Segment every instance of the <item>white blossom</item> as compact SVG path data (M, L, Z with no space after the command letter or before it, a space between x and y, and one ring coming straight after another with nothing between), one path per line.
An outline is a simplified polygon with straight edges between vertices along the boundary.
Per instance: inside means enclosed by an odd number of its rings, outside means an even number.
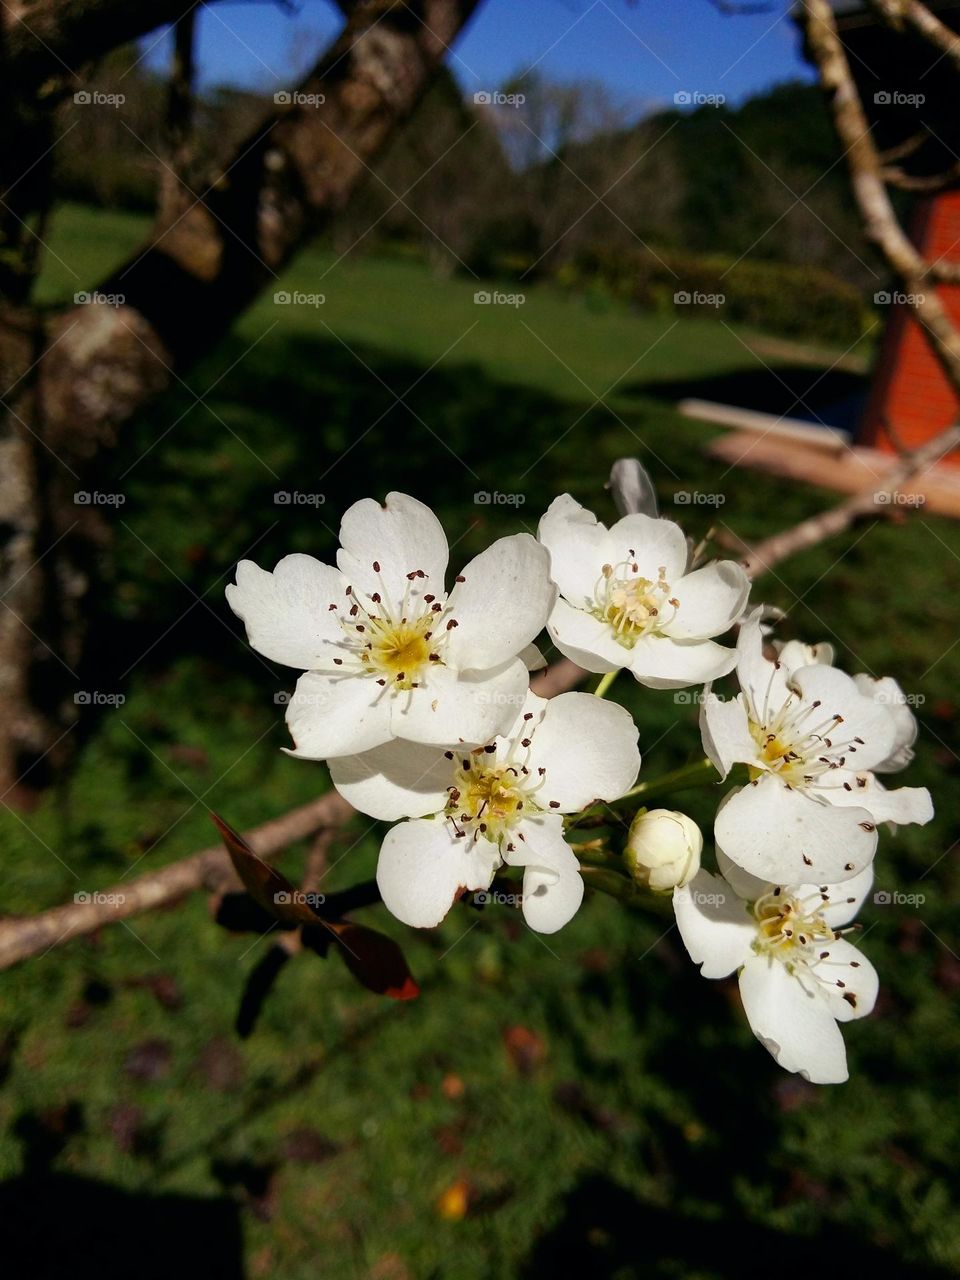
M641 684L657 688L676 688L710 681L730 671L736 660L735 652L716 643L713 638L726 632L742 614L750 588L746 573L733 561L718 561L690 572L688 541L677 524L640 513L626 515L608 529L568 494L555 499L539 523L539 539L550 552L551 572L561 593L547 626L554 643L565 655L594 673L627 668Z
M287 708L287 722L295 743L293 755L313 759L355 754L398 737L427 744L481 743L510 726L529 682L525 659L533 666L543 661L531 643L542 629L556 599L547 553L529 533L498 539L466 566L448 595L445 582L449 548L442 527L429 508L405 494L391 493L383 506L369 498L355 503L343 516L336 568L303 554L287 555L270 574L248 560L238 564L236 584L227 587L227 598L234 612L243 619L251 645L271 660L305 671Z
M843 935L872 885L872 866L840 885L805 883L783 886L767 883L743 872L718 850L721 877L701 870L688 886L675 889L674 906L678 928L687 950L706 978L723 978L738 970L743 1007L753 1032L781 1066L816 1083L836 1083L847 1079L846 1051L838 1023L869 1015L877 997L878 981L874 966Z
M578 860L564 839L563 815L575 813L597 800L614 800L632 787L640 767L636 727L625 709L583 693L564 693L548 701L529 692L509 732L473 750L443 750L397 741L330 763L335 788L358 810L380 820L399 821L384 837L376 877L386 907L405 923L423 928L437 925L463 891L488 889L502 865L524 867L522 905L525 921L538 932L555 932L575 914L584 893Z
M736 672L742 693L726 701L709 692L702 705L701 726L705 750L724 778L737 761L749 766L750 783L729 793L722 802L715 823L716 840L740 867L773 883L840 882L861 872L875 854L878 822L926 823L934 811L926 788L883 789L872 770L889 758L897 743L893 718L886 707L863 694L852 677L821 662L789 668L783 661L771 662L763 656L760 623L756 612L741 626Z

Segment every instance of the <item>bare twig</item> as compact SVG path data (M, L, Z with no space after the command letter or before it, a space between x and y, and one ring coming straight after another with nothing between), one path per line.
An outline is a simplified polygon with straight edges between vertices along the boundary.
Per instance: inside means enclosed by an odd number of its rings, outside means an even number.
M847 159L853 193L863 221L866 235L879 247L891 269L902 279L906 292L914 296L913 310L923 327L934 352L955 389L960 393L960 335L950 320L938 294L926 284L938 276L910 240L898 220L885 185L883 168L837 27L830 0L802 0L808 46L819 71L821 83L829 95L835 126Z
M750 577L757 577L790 556L816 545L848 528L858 517L877 513L880 495L891 496L900 485L933 466L944 456L960 445L960 425L953 425L924 445L902 456L901 460L887 473L884 483L854 495L845 501L759 543L742 560Z
M227 851L218 844L156 871L89 896L89 900L69 903L30 917L0 920L0 970L25 959L43 953L73 938L96 931L100 927L163 907L198 889L216 890L231 882L233 875ZM265 860L275 856L291 844L322 829L342 826L355 811L335 790L314 801L289 812L246 833L245 837L257 854Z

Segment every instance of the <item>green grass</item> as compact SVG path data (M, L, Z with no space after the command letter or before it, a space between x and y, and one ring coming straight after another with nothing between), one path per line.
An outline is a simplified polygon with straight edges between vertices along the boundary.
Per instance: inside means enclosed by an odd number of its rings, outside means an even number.
M919 910L866 905L863 948L881 971L883 996L875 1016L847 1028L851 1083L821 1090L783 1074L751 1038L729 985L700 980L668 922L594 896L562 934L540 940L508 912L458 910L434 933L407 932L376 908L362 915L402 942L424 993L400 1007L359 990L337 959L300 955L285 967L252 1037L241 1042L232 1029L246 980L269 944L216 926L202 897L62 947L0 977L0 1161L2 1221L69 1223L105 1275L154 1274L238 1275L300 1277L481 1277L575 1272L613 1277L731 1277L765 1272L783 1255L800 1272L835 1263L882 1276L951 1274L960 1264L955 1166L960 1126L955 1084L960 1035L954 1007L960 978L954 814L960 801L955 708L960 529L922 513L903 524L870 523L788 562L757 593L789 611L784 633L835 641L850 668L893 673L921 702L918 757L905 781L933 788L940 816L929 828L882 837L877 883L926 896ZM326 294L322 308L257 304L215 354L129 429L102 489L125 494L83 686L126 696L85 729L73 779L32 813L2 818L4 911L25 914L161 865L213 842L206 807L244 828L326 789L324 770L280 755L286 737L273 695L296 678L251 654L223 600L223 583L244 553L268 565L291 549L329 556L341 513L357 497L405 488L437 507L461 562L498 534L532 528L551 496L565 488L610 517L603 481L615 456L638 452L655 474L665 509L701 537L715 508L673 505L676 489L721 493L720 521L751 540L819 509L831 496L741 470L722 474L701 452L709 431L678 416L655 387L754 372L757 358L723 324L600 308L538 287L520 308L473 306L474 281L434 279L410 260L336 258L320 248L305 252L275 288ZM57 218L43 297L51 303L91 284L140 240L137 220L67 207ZM681 763L697 749L696 709L618 681L614 691L638 716L647 777ZM378 834L359 820L337 850L327 885L341 888L372 873ZM437 1198L463 1178L474 1194L464 1220L443 1218ZM503 1040L515 1025L536 1033L540 1050L522 1071ZM324 494L320 508L275 505L277 489ZM479 488L523 495L520 507L474 505ZM715 796L692 793L687 808L708 827ZM302 848L281 862L295 876Z

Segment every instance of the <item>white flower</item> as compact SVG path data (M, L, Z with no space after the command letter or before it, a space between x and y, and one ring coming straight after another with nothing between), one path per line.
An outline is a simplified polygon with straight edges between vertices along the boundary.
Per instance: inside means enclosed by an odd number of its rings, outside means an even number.
M656 892L664 892L688 883L699 870L703 839L699 827L686 815L678 811L657 809L648 811L639 811L632 822L623 856L634 879Z
M837 1083L847 1079L846 1052L838 1023L869 1015L877 997L878 981L874 966L842 935L871 887L872 866L840 885L799 884L781 887L758 880L734 865L718 850L722 878L701 870L688 886L675 890L674 905L678 927L687 950L706 978L722 978L739 969L739 986L744 1009L753 1032L781 1066L816 1083Z
M708 692L702 707L701 726L705 750L724 778L736 761L749 765L751 782L725 796L715 822L716 840L740 867L772 883L841 882L860 872L872 858L877 844L876 824L883 821L927 823L933 814L927 789L909 787L886 792L871 771L890 756L896 737L889 709L863 694L849 675L819 662L790 669L763 657L759 617L755 611L741 627L738 649L737 674L742 693L727 702Z
M284 557L271 575L248 560L238 564L236 585L227 586L227 598L234 612L244 620L251 645L270 659L305 671L286 710L296 756L315 759L357 753L397 737L432 744L481 743L509 726L527 687L528 675L522 654L537 656L531 644L544 625L556 598L546 551L526 533L499 539L469 563L448 595L444 584L449 549L442 527L430 509L407 495L392 492L383 506L369 498L356 503L343 515L336 569L302 553Z
M632 786L640 767L636 727L625 709L583 693L566 693L548 701L529 692L509 733L473 750L445 751L395 741L358 755L331 761L331 778L342 795L361 812L382 820L405 819L387 833L380 852L377 880L385 906L404 923L422 928L437 925L463 891L487 889L501 865L524 866L522 905L526 922L538 932L555 932L575 914L584 893L577 858L564 840L562 815L577 812L595 800L615 800Z
M555 499L539 523L539 538L550 553L552 575L561 593L547 627L557 647L568 657L592 672L609 672L625 666L641 684L656 688L675 688L707 682L729 672L735 661L735 652L719 645L711 638L727 631L743 612L750 586L742 567L731 561L719 561L688 573L689 548L685 536L677 524L636 512L621 518L609 530L568 494Z
M913 745L918 734L918 723L898 682L892 677L875 678L863 673L853 676L858 689L888 711L894 729L894 745L890 755L883 761L874 766L874 772L896 772L906 767L914 757Z

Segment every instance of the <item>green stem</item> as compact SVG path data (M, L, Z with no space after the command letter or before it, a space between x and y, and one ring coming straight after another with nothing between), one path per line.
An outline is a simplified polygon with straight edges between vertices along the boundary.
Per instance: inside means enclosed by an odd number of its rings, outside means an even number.
M605 697L612 684L619 673L619 669L616 669L603 675L599 681L594 691L594 696L601 698Z
M570 826L576 826L580 819L591 817L625 805L630 805L634 800L642 798L645 802L649 797L695 787L717 780L717 771L709 759L704 758L655 778L638 784L622 796L610 802L593 806L585 810L571 821Z

